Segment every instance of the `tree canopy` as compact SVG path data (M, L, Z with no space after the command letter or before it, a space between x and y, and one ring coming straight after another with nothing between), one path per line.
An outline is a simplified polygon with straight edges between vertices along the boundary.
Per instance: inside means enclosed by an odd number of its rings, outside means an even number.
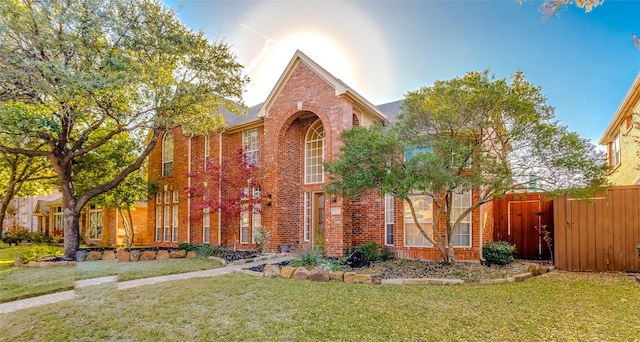
M544 15L544 18L547 18L552 15L557 13L561 9L571 5L574 5L579 8L583 9L588 12L601 5L605 0L544 0L544 1L540 8L540 12ZM516 0L520 3L527 0Z
M115 187L129 174L140 168L144 160L157 143L161 131L180 126L187 132L200 133L220 127L224 121L219 110L223 108L238 114L245 106L240 106L242 89L247 80L225 41L211 42L200 32L193 32L179 21L175 12L154 0L87 0L79 1L47 0L16 0L0 2L0 134L0 152L47 158L58 178L64 202L65 256L73 257L79 243L78 221L81 208L92 198ZM118 165L114 176L78 191L76 179L96 179L82 174L100 172L100 166L83 167L83 163L92 160L108 160L101 157L105 151L113 151L123 147L136 156L128 164ZM21 146L7 143L5 137L19 137L30 144ZM125 147L130 143L134 148Z
M408 93L402 105L402 112L392 126L355 127L342 133L341 156L326 166L332 180L327 190L354 196L366 190L375 189L404 200L418 229L425 238L440 250L445 261L454 261L454 242L461 223L474 209L508 192L523 190L543 191L550 194L568 191L578 193L585 192L584 188L598 189L606 183L602 173L606 170L604 161L589 141L568 130L554 119L553 108L548 105L540 88L528 82L522 72L513 73L510 81L491 77L488 70L483 72L470 72L463 76L444 81ZM433 226L444 216L445 230L423 226L416 217L415 203L428 197L435 208ZM468 190L474 192L468 205L455 205Z

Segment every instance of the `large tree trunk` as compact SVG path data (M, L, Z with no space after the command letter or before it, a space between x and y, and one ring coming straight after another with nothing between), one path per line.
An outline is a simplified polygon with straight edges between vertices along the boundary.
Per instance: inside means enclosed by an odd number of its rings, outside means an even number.
M63 212L64 224L64 248L65 252L64 257L68 260L75 260L75 255L79 248L80 240L80 229L79 225L80 211L70 209L65 203L65 207Z

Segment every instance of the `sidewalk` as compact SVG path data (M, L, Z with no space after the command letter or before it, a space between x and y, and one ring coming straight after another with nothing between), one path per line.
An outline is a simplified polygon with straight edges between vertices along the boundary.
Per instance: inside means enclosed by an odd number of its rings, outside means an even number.
M261 260L245 263L233 264L229 264L219 268L207 270L176 274L118 282L117 281L117 276L113 276L82 280L75 282L75 289L84 287L117 282L118 291L121 290L171 281L205 277L213 277L228 274L243 269L261 265L267 263L279 263L285 261L292 260L294 257L279 257L271 259ZM59 302L67 300L74 299L76 295L74 290L34 297L0 304L0 314L9 313L25 309Z

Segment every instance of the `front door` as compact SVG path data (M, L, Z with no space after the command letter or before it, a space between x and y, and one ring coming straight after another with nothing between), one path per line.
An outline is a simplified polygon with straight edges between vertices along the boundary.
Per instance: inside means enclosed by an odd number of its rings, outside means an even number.
M324 251L325 243L325 208L324 193L313 193L313 205L312 209L313 215L313 239L314 249L318 249L322 252Z

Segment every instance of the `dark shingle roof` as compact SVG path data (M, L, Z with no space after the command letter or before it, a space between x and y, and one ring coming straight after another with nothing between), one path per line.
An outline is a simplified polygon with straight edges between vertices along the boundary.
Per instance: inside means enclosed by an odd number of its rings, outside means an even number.
M237 125L257 119L258 112L264 103L261 103L248 108L248 112L243 115L236 115L230 112L223 107L221 108L221 112L223 115L225 120L226 126L232 126Z
M403 101L404 100L398 100L396 101L395 101L379 105L376 106L377 109L384 114L388 118L390 122L394 123L397 119L398 115L401 111L400 107Z

